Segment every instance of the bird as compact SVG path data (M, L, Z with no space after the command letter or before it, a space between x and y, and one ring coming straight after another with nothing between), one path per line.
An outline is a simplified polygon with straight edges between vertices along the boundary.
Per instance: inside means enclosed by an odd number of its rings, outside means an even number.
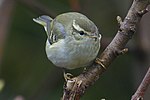
M47 57L55 66L71 70L72 69L89 66L94 60L97 56L100 49L101 34L100 34L96 25L88 18L84 15L78 12L68 12L57 15L54 19L46 15L42 15L37 18L33 18L33 21L43 26L46 32L47 36L46 44L45 49Z

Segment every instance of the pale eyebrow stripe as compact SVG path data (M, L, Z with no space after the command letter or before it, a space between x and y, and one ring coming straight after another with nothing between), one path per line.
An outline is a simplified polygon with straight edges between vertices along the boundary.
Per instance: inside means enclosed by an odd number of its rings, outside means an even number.
M77 20L73 20L73 28L77 30L78 31L82 31L87 34L91 34L91 32L86 31L77 24L74 22Z

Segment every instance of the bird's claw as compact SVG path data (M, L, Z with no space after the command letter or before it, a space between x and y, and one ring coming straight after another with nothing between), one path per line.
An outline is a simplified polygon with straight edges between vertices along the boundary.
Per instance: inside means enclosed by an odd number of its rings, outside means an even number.
M74 77L73 76L71 73L65 73L64 71L64 78L66 82Z

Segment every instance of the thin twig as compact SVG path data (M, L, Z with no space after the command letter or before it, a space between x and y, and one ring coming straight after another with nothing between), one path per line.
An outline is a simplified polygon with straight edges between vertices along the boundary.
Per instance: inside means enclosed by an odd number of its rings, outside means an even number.
M120 21L119 22L120 26L116 35L112 41L103 52L104 53L100 54L98 59L97 62L93 63L93 64L88 70L83 72L83 73L78 76L71 79L71 84L73 84L74 85L69 85L70 79L66 84L68 85L65 85L64 92L62 99L63 100L79 100L82 95L83 95L87 88L93 84L99 77L109 66L116 57L120 55L118 54L122 54L123 53L118 53L123 51L126 49L124 49L127 43L131 38L135 32L136 31L137 23L139 23L140 20L143 15L147 12L146 9L149 3L148 0L134 0L132 5L128 12L128 13L124 20L122 21L120 17L119 18ZM75 83L72 83L73 82Z
M132 97L131 100L143 100L144 95L150 83L150 68L149 68L143 80L135 93Z

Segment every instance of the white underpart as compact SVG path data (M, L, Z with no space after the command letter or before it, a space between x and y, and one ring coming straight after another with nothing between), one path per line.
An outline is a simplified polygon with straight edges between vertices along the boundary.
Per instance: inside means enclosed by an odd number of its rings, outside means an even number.
M99 38L97 42L96 43L93 39L87 38L82 41L77 41L72 37L67 37L67 38L59 40L59 41L55 43L54 42L51 46L47 40L46 47L46 53L49 60L52 61L53 64L59 67L61 67L69 69L73 69L81 67L85 67L85 66L89 65L90 62L95 59L95 58L98 53L100 46L100 40Z

